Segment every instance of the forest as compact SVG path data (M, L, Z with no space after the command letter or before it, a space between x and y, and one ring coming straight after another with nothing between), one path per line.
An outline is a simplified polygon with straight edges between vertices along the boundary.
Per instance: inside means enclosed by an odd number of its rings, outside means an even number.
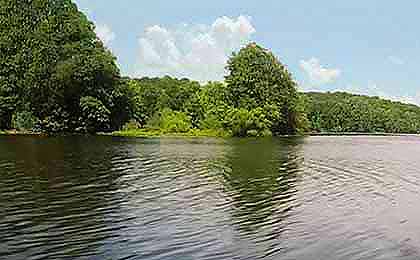
M15 129L19 131L54 134L59 133L93 133L104 132L127 136L161 135L172 134L218 136L263 136L304 134L313 132L420 133L420 107L394 102L374 97L359 96L346 93L298 93L297 84L287 69L272 52L252 42L231 56L226 65L227 74L223 82L210 82L203 84L187 79L177 79L169 77L136 79L121 76L115 57L95 35L95 27L71 0L56 1L48 0L0 0L0 130Z
M420 132L420 107L414 105L382 99L378 97L371 97L340 92L333 93L306 93L303 95L306 114L309 120L309 127L312 132L324 132L339 133L343 132L368 133L405 133L416 134Z

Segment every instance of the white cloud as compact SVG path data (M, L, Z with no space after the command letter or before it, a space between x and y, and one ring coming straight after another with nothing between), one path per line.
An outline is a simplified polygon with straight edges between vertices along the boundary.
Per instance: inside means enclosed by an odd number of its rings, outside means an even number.
M111 29L108 25L104 24L99 24L97 25L96 26L95 31L99 39L101 39L104 44L105 45L109 45L116 37L116 35Z
M389 62L390 62L395 65L404 65L405 63L405 61L399 57L395 56L391 56L393 55L389 56L388 57Z
M146 28L144 33L139 40L139 52L138 63L135 68L134 75L138 77L147 76L161 76L168 75L176 77L186 77L203 82L214 80L222 80L225 73L225 68L228 58L231 53L250 41L251 37L256 31L248 17L244 16L239 16L238 18L220 17L211 25L194 25L184 24L176 28L170 29L157 25Z
M301 60L300 63L300 68L306 73L310 80L312 84L316 85L320 85L334 82L340 77L341 73L342 72L338 69L328 69L323 67L320 63L319 59L315 58L312 58L308 60Z

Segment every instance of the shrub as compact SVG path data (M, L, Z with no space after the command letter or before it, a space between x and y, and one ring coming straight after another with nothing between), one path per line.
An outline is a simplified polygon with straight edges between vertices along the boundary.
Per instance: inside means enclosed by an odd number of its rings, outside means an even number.
M163 109L160 113L156 113L149 122L148 126L152 128L159 128L165 133L185 133L189 131L192 127L191 118L187 114L183 112L173 111L170 109Z
M224 121L224 128L231 131L233 136L243 137L248 136L271 136L272 134L271 128L272 128L274 123L280 121L281 114L275 106L267 106L263 107L258 107L254 109L249 110L242 108L231 108L227 113L227 115Z
M217 130L223 128L222 122L218 116L214 114L210 113L209 113L204 116L204 119L201 120L199 124L201 130L202 129L208 130L211 129Z
M32 113L28 111L24 111L20 112L17 112L13 117L13 121L12 123L14 128L18 130L33 130L37 123L37 121L36 117L34 117Z
M107 130L109 128L110 118L111 112L105 107L101 101L93 97L88 96L80 98L81 117L80 121L82 121L84 128L83 130L90 133L94 133L94 132Z

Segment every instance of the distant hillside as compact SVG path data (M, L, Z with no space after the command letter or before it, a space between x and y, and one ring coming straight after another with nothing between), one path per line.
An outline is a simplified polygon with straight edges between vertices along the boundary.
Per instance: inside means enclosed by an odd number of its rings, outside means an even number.
M391 101L382 99L378 97L372 97L352 94L341 92L327 93L309 92L303 94L307 116L309 120L309 127L312 132L350 132L373 133L377 132L390 133L420 133L420 107L414 105Z

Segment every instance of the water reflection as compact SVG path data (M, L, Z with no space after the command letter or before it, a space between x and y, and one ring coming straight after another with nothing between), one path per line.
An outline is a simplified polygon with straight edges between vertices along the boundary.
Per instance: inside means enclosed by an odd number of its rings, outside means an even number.
M118 206L113 196L111 204L109 200L111 192L117 188L113 185L113 176L109 173L111 168L110 159L114 156L106 142L81 138L68 139L64 138L39 139L35 138L12 138L2 139L0 163L8 163L7 167L0 167L0 202L2 206L0 213L0 259L3 255L9 259L31 259L62 258L70 255L89 256L98 255L103 240L118 236L116 223L112 223L112 217L106 215Z
M419 164L416 156L420 153L419 138L391 137L276 139L136 139L90 137L42 138L26 137L0 137L0 259L138 259L142 260L203 259L221 260L230 259L419 259L418 210L420 179L418 172Z
M233 225L237 227L242 238L252 242L245 245L249 249L247 254L253 254L253 259L277 255L283 248L281 237L283 232L287 229L288 223L287 219L292 213L293 208L297 205L294 199L302 168L303 156L301 147L303 140L298 138L296 139L286 139L236 140L230 143L230 153L226 155L225 168L223 176L225 191L231 199L231 210ZM256 252L251 252L254 247Z
M283 247L281 236L288 226L288 218L296 205L294 200L302 159L300 139L234 140L206 139L124 139L72 137L68 138L11 138L2 138L0 149L0 202L2 206L0 213L0 257L19 259L39 259L77 257L124 259L129 258L146 259L258 259L276 255Z

